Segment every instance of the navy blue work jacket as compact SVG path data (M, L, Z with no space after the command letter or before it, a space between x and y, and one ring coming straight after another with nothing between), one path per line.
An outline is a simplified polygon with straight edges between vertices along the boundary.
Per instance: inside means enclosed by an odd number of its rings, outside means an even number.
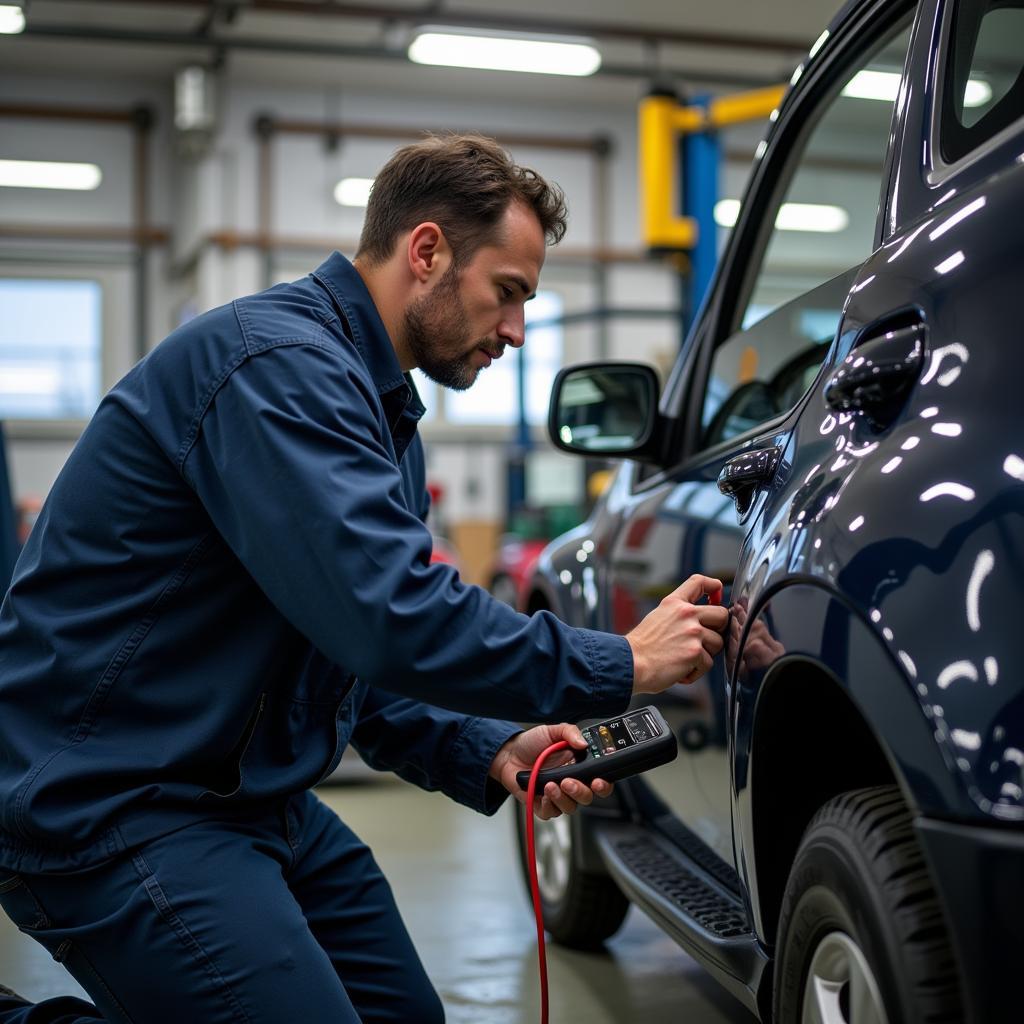
M95 863L194 820L248 813L317 783L333 770L349 740L368 763L490 813L505 794L486 774L497 749L519 726L495 718L544 721L611 715L626 708L632 685L632 657L625 638L566 626L547 612L525 617L461 580L450 566L431 564L422 448L415 427L423 409L403 374L370 294L352 264L336 253L312 275L210 311L176 330L106 395L59 476L24 549L0 612L0 864L15 871L58 870Z

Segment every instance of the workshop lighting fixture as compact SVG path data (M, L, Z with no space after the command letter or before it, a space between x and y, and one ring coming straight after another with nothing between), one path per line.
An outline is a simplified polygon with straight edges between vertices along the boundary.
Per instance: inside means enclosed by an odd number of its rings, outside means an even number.
M891 102L896 100L901 79L900 73L864 69L855 74L842 91L842 96ZM965 107L978 107L988 103L992 96L991 86L986 81L978 79L969 79L965 87L964 102Z
M200 64L194 64L179 68L174 77L174 139L178 152L187 159L199 159L208 152L218 128L218 109L216 100L217 74L214 69Z
M347 177L339 181L335 187L333 195L336 202L342 206L355 207L366 207L368 203L370 192L375 179L367 178Z
M843 207L826 204L814 204L789 202L782 205L776 218L775 225L779 230L827 233L834 233L844 230L849 222L849 215ZM731 227L735 225L740 209L740 202L736 199L722 199L715 204L714 211L715 222L722 227Z
M17 34L23 32L25 27L25 2L9 2L0 4L0 34Z
M601 67L601 55L597 49L584 40L556 39L550 37L495 33L484 34L466 30L431 26L421 30L408 49L409 60L421 64L478 69L578 76L592 75Z
M0 187L37 188L86 191L97 189L102 180L102 172L96 164L86 163L0 159Z

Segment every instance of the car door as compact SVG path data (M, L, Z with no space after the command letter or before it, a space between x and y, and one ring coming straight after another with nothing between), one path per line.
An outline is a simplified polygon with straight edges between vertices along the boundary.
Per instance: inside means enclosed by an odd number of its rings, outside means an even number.
M605 597L612 629L625 633L693 571L718 576L726 585L726 602L746 531L759 506L754 479L748 491L754 505L743 509L745 486L735 500L720 493L717 481L724 466L742 456L784 448L800 405L834 342L842 311L861 266L878 244L878 207L887 190L886 162L894 103L906 56L912 4L877 3L837 23L794 77L795 87L784 102L760 151L736 226L703 313L685 345L662 401L662 413L679 425L672 468L645 475L635 467L631 492L609 554ZM730 683L723 658L706 677L690 687L675 686L655 700L680 737L681 756L675 763L647 774L638 786L672 830L682 826L728 867L734 866L731 808ZM867 83L887 82L887 91L866 99Z

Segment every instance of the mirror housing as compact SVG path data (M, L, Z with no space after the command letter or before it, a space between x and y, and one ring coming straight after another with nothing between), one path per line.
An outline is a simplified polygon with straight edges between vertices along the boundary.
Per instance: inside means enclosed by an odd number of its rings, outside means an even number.
M549 408L548 431L553 444L561 450L593 457L620 457L655 463L657 425L660 419L658 411L659 381L653 368L645 364L629 362L599 362L574 365L559 371L553 384Z

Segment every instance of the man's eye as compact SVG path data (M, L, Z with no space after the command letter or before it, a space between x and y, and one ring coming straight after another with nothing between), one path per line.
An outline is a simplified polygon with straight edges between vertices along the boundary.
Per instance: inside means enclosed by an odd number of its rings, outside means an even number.
M500 288L500 293L503 299L507 300L511 298L513 294L512 289L506 285L502 285Z

